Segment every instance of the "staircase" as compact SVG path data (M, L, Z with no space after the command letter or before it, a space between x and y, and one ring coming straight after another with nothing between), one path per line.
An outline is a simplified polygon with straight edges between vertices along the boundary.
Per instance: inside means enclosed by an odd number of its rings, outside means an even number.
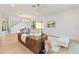
M12 26L11 25L10 30L11 32L9 33L18 33L20 30L21 29L23 28L23 22L20 21L18 22Z
M8 19L10 19L10 25L9 30L5 31L2 31L1 29L0 34L2 35L3 33L3 35L7 34L18 33L20 30L21 29L25 27L28 23L22 22L22 18L15 16ZM23 25L26 24L25 26ZM28 24L28 26L29 26L29 25Z
M30 27L30 24L32 24L28 22L24 22L21 20L19 21L10 27L10 31L12 32L9 33L17 33L21 31L19 30L25 27Z

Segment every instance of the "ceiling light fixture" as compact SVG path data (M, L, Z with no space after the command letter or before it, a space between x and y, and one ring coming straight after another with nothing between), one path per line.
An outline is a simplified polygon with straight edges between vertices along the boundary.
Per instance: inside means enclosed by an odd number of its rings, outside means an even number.
M31 6L36 9L35 15L37 16L40 15L40 11L39 10L40 4L35 4Z
M35 4L37 5L32 5L32 7L34 7L39 8L40 4Z
M19 14L18 16L22 17L23 18L30 18L34 16L27 14Z

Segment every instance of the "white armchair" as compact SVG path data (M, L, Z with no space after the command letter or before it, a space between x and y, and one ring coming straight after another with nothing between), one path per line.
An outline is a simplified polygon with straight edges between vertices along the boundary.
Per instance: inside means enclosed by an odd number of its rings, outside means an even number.
M57 53L59 51L60 47L57 43L57 42L54 38L50 37L49 37L47 41L45 41L45 48L47 53Z
M71 39L67 36L62 36L56 39L58 45L61 46L66 47L67 48L69 44L69 39Z
M56 38L55 37L51 37L45 42L45 48L47 53L48 52L48 53L53 53L51 51L53 51L55 53L59 52L60 49L60 46L62 46L68 48L69 45L69 39L71 39L68 37L67 36L56 37ZM49 52L50 51L50 52Z

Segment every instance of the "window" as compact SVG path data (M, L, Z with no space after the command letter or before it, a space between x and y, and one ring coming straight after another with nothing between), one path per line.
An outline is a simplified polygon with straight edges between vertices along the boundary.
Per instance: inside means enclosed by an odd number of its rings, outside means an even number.
M44 29L44 23L42 22L43 23L39 22L36 22L36 29Z

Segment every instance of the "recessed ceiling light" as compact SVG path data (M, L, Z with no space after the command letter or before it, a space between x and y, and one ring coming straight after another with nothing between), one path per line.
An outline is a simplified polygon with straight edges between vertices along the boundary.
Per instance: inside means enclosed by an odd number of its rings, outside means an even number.
M15 7L14 3L13 5L12 3L11 7Z

